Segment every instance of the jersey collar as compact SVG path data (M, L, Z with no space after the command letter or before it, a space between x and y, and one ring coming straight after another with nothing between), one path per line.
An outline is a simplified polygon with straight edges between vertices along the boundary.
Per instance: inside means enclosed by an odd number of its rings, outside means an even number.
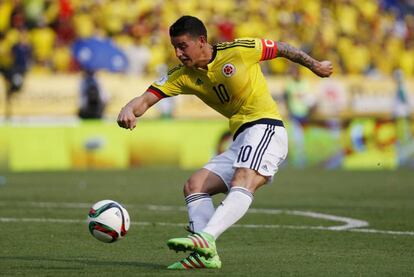
M207 63L209 64L213 62L215 58L217 53L217 48L215 44L213 47L213 49L212 56L209 62Z
M194 67L194 69L204 72L208 72L212 66L215 59L217 53L217 49L215 45L213 47L212 56L207 65L207 69L196 67L198 68Z

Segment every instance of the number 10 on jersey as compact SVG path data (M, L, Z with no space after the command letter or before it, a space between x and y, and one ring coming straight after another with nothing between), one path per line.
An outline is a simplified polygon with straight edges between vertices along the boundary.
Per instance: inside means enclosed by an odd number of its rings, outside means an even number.
M230 99L229 95L224 85L223 84L219 84L218 86L213 87L213 89L215 92L217 96L223 105L226 101L228 103Z

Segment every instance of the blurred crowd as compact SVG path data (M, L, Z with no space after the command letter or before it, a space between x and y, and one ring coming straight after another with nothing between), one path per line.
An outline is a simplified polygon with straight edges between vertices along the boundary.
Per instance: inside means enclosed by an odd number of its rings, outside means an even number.
M27 70L53 72L78 72L79 66L74 60L71 51L72 44L78 39L92 37L110 37L122 48L129 58L129 73L138 75L147 74L156 74L177 63L168 38L168 27L180 16L186 14L195 15L205 22L209 32L210 43L232 40L239 37L260 37L285 41L309 53L318 59L328 59L334 62L336 73L347 74L382 75L390 75L395 68L400 68L407 77L414 76L414 1L381 0L235 0L206 1L188 0L94 0L90 1L74 0L0 0L0 68L5 75L12 68L24 74ZM264 68L267 73L285 74L289 72L288 63L277 59L264 64Z

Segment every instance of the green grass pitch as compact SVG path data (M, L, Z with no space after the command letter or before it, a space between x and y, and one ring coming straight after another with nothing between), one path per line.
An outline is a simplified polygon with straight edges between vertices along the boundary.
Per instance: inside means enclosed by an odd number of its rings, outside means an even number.
M277 174L274 183L259 190L256 194L250 212L235 226L226 231L217 242L223 265L222 270L204 270L187 272L166 270L166 266L186 255L169 250L164 242L171 237L187 235L184 229L187 220L181 186L192 172L170 168L116 171L16 173L4 172L0 174L0 276L193 276L346 276L414 276L414 172L409 170L383 171L328 171L316 169L299 170L283 169ZM133 223L126 238L116 243L106 244L98 241L89 234L85 220L90 206L101 199L113 199L126 205ZM213 198L216 204L224 198L221 194ZM364 223L368 226L357 225Z

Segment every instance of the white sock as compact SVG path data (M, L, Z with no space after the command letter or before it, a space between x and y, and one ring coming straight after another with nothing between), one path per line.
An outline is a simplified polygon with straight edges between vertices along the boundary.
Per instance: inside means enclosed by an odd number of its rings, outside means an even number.
M215 209L211 197L208 193L193 193L195 194L188 195L185 199L187 205L189 218L189 226L191 230L195 232L199 232L204 229L207 224L214 213Z
M217 239L222 233L232 225L242 218L247 211L253 200L253 194L245 188L241 187L232 187L229 193L226 198L222 201L221 205L217 208L215 213L202 231L212 235Z

